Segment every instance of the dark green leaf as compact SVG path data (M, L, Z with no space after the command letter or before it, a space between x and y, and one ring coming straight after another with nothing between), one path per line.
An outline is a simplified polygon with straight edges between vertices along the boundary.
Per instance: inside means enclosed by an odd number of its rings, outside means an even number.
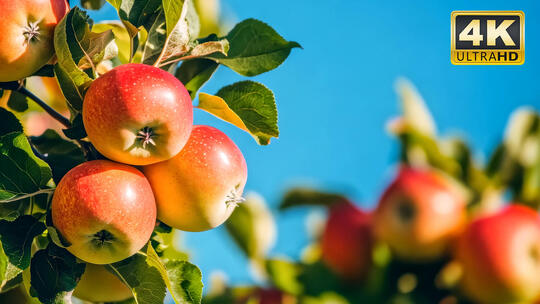
M77 114L73 119L71 128L65 129L62 130L65 136L71 139L81 139L87 136L86 130L85 130L83 122L82 115L81 114Z
M20 269L21 272L30 265L31 251L31 247L34 237L41 234L46 229L45 224L39 221L35 218L29 215L24 215L11 222L4 220L0 220L0 237L4 251L9 260L10 263Z
M248 19L238 23L226 37L229 42L230 46L227 56L217 53L207 57L217 61L217 62L227 66L242 75L249 76L254 76L274 69L280 65L289 55L292 48L302 47L296 42L287 41L282 37L272 28L265 23L254 19Z
M105 0L81 0L81 6L86 9L93 10L97 10L101 9L104 4L105 4Z
M52 173L50 167L45 162L34 155L26 137L21 133L13 132L0 137L0 213L3 218L11 219L18 216L20 212L24 211L30 202L46 199L51 190L47 188L47 184L52 177Z
M47 64L34 73L33 76L50 77L54 77L54 65L48 64Z
M149 0L145 1L135 0L106 0L117 9L119 17L122 21L126 21L136 28L141 26L145 27L147 31L150 29L150 23L153 18L155 18L155 14L161 4L161 0Z
M175 75L184 85L190 94L192 100L195 99L196 95L198 91L212 76L217 69L219 64L214 61L206 59L193 59L191 60L184 61L176 71Z
M19 112L23 112L27 110L29 106L28 103L26 96L16 91L10 91L10 96L7 103L8 107L13 110Z
M278 116L273 92L260 83L249 81L242 81L225 87L219 90L215 96L209 95L203 93L199 94L199 103L198 108L202 109L250 133L256 139L259 144L264 145L269 144L271 138L280 136L277 124Z
M329 206L335 203L342 201L346 199L343 195L335 193L324 192L317 190L309 188L295 188L288 191L284 196L280 204L279 209L284 210L292 207L303 206Z
M37 151L46 156L46 162L50 165L55 183L58 183L63 176L70 170L77 165L85 161L84 153L79 146L72 142L64 139L53 130L47 130L41 135L37 137L31 137L31 142L37 150Z
M42 303L47 304L71 303L71 295L85 269L86 263L78 263L76 257L72 255L66 250L50 243L47 248L37 251L34 255L31 261L31 291L32 295L37 297Z
M0 121L2 122L0 125L0 136L13 132L23 132L23 128L20 122L13 113L12 113L5 109L0 107Z

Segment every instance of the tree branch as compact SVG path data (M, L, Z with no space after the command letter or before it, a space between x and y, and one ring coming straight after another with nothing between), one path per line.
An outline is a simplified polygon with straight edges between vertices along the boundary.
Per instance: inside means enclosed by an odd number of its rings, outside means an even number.
M18 92L26 96L31 99L53 118L58 121L67 128L70 128L71 126L69 119L68 119L56 111L51 107L31 92L26 89L22 84L16 81L10 82L0 82L0 89L4 89Z

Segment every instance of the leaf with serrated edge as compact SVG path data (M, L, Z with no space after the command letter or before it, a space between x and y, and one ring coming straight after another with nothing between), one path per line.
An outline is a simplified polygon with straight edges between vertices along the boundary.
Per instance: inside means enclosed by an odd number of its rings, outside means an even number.
M292 48L302 47L297 42L287 41L281 36L271 27L265 23L255 19L247 19L237 24L226 37L230 44L230 49L227 55L216 53L207 57L215 60L221 64L225 65L242 75L249 76L254 76L271 70L277 68L289 55Z
M262 84L251 81L242 81L225 87L219 90L215 96L203 93L199 93L199 104L197 107L206 111L248 132L256 139L259 144L264 145L269 144L271 138L280 136L277 124L277 111L274 96L272 92Z

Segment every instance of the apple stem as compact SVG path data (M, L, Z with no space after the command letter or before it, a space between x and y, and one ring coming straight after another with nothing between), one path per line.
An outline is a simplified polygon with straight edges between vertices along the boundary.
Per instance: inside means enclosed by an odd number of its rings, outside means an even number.
M13 91L18 92L33 100L37 104L46 112L51 116L58 121L67 128L70 128L71 126L69 119L68 119L56 111L38 97L31 92L27 90L21 82L15 81L10 82L4 82L0 83L0 88Z

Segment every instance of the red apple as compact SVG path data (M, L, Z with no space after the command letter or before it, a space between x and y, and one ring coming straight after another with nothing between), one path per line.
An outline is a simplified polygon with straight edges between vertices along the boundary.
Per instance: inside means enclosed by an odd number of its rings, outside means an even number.
M326 265L336 273L347 279L359 279L365 277L371 266L373 241L371 223L371 215L361 210L349 202L345 201L333 205L330 209L330 213L322 237L322 258Z
M0 20L0 27L2 30L0 37L0 82L15 81L29 76L38 70L48 62L54 54L53 37L55 27L69 9L67 1L63 0L0 0L0 5L2 12Z
M142 248L150 238L156 222L156 209L155 200L149 183L142 173L133 167L104 160L94 160L79 165L68 172L60 181L54 193L52 201L52 216L53 224L64 238L72 245L66 249L82 260L95 264L108 264L122 260L132 255Z
M456 260L461 264L463 271L461 286L465 294L479 303L529 303L536 299L540 296L540 219L536 211L524 206L511 205L493 214L481 217L473 221L466 229L459 239L456 252Z
M242 194L247 178L247 167L243 155L233 141L220 131L212 127L206 126L195 126L187 143L180 153L171 159L163 162L143 167L143 172L149 180L156 197L157 207L159 220L172 227L186 231L201 231L208 230L222 224L231 214L238 202L242 201Z
M186 142L192 129L193 115L191 99L183 84L172 75L158 68L141 64L127 64L116 67L94 81L86 93L83 106L83 121L88 137L98 151L110 159L120 162L136 165L146 165L166 160L178 154Z
M87 264L84 272L73 292L73 296L85 301L101 303L102 302L117 302L126 300L134 296L133 295L130 288L125 285L120 279L106 269L106 267L102 265Z
M425 261L437 259L446 253L452 240L462 231L466 218L466 199L462 192L446 177L434 171L416 169L405 167L400 170L397 177L384 193L374 213L374 222L375 232L378 239L387 243L398 258L411 261Z

